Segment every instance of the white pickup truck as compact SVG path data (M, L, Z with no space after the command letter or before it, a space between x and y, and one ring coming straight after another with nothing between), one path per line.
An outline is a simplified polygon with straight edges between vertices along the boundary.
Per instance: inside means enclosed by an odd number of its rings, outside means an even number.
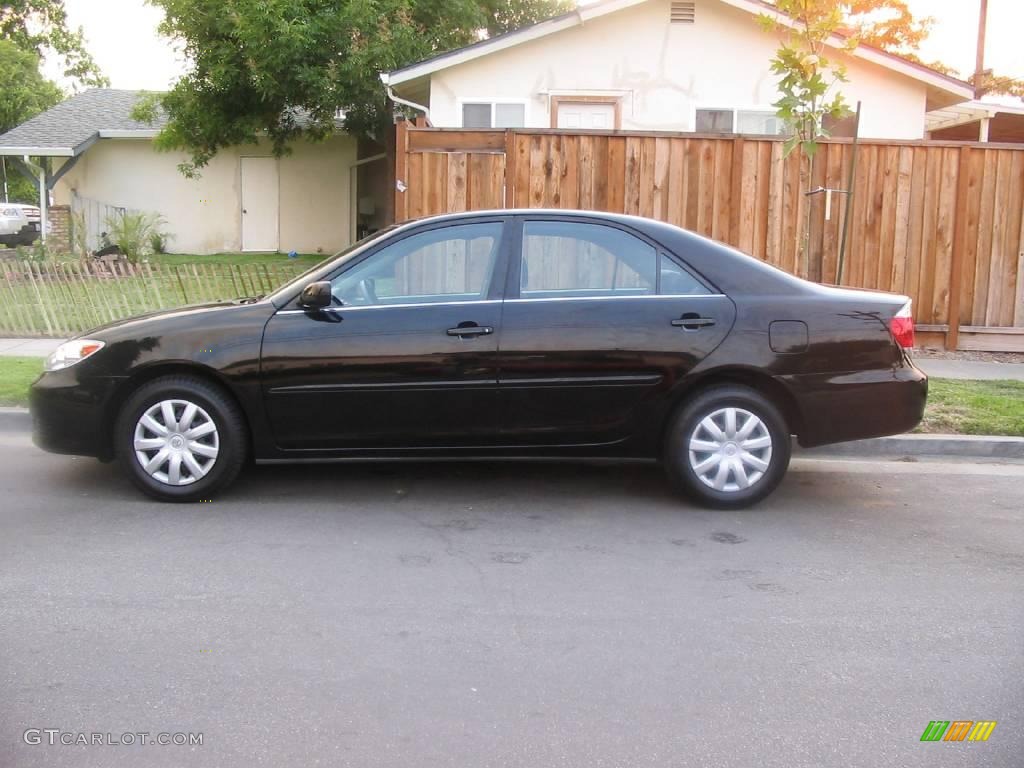
M0 202L0 245L8 246L32 244L39 237L41 216L39 207L17 203L8 203Z

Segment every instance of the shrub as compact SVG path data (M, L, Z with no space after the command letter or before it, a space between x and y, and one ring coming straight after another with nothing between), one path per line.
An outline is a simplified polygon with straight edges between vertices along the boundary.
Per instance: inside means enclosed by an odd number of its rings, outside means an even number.
M106 218L109 239L111 243L118 245L130 263L135 264L142 258L155 252L154 240L158 238L164 243L166 236L162 232L162 228L167 222L160 214L151 212L124 212Z
M152 253L157 254L165 254L167 251L168 242L172 237L170 234L162 232L155 232L150 235L150 248Z
M19 259L36 263L42 263L52 259L53 254L42 240L38 239L30 246L17 246L16 250Z

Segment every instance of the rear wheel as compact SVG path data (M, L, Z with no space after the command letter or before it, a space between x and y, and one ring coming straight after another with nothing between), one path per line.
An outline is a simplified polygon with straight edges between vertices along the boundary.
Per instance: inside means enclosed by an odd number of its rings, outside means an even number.
M751 505L764 498L774 490L785 475L790 459L790 435L784 419L774 404L754 389L738 385L722 385L701 392L676 413L667 436L665 463L669 478L678 489L705 505L724 508L737 508Z
M248 441L245 421L237 405L220 387L192 376L168 376L146 383L131 395L121 412L116 426L115 447L120 463L136 486L148 495L163 501L186 502L206 500L230 484L237 476L245 459Z

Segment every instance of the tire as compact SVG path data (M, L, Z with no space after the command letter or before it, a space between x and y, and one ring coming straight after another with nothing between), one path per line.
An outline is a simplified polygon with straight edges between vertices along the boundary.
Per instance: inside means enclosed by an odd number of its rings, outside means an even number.
M666 437L665 464L670 481L679 490L703 505L718 508L741 508L755 504L774 491L787 471L791 452L790 432L778 408L758 391L739 385L720 385L701 391L682 405L673 418Z
M114 446L119 463L135 485L146 494L161 501L174 502L207 501L234 482L246 459L249 441L246 422L238 406L222 388L205 380L185 375L172 375L150 381L131 393L119 415L115 427ZM168 417L175 423L167 430ZM143 465L143 460L149 461L149 471Z

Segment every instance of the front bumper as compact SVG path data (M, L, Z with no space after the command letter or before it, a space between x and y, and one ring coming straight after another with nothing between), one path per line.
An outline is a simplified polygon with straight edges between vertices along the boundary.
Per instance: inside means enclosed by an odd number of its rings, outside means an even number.
M900 434L913 430L922 420L927 400L928 382L926 374L909 362L892 368L833 374L809 374L783 378L801 406L802 426L799 442L805 447Z
M33 442L42 449L54 453L87 456L107 459L113 456L111 415L113 410L110 406L120 378L108 377L80 378L73 367L43 374L30 387L29 400L33 426Z

